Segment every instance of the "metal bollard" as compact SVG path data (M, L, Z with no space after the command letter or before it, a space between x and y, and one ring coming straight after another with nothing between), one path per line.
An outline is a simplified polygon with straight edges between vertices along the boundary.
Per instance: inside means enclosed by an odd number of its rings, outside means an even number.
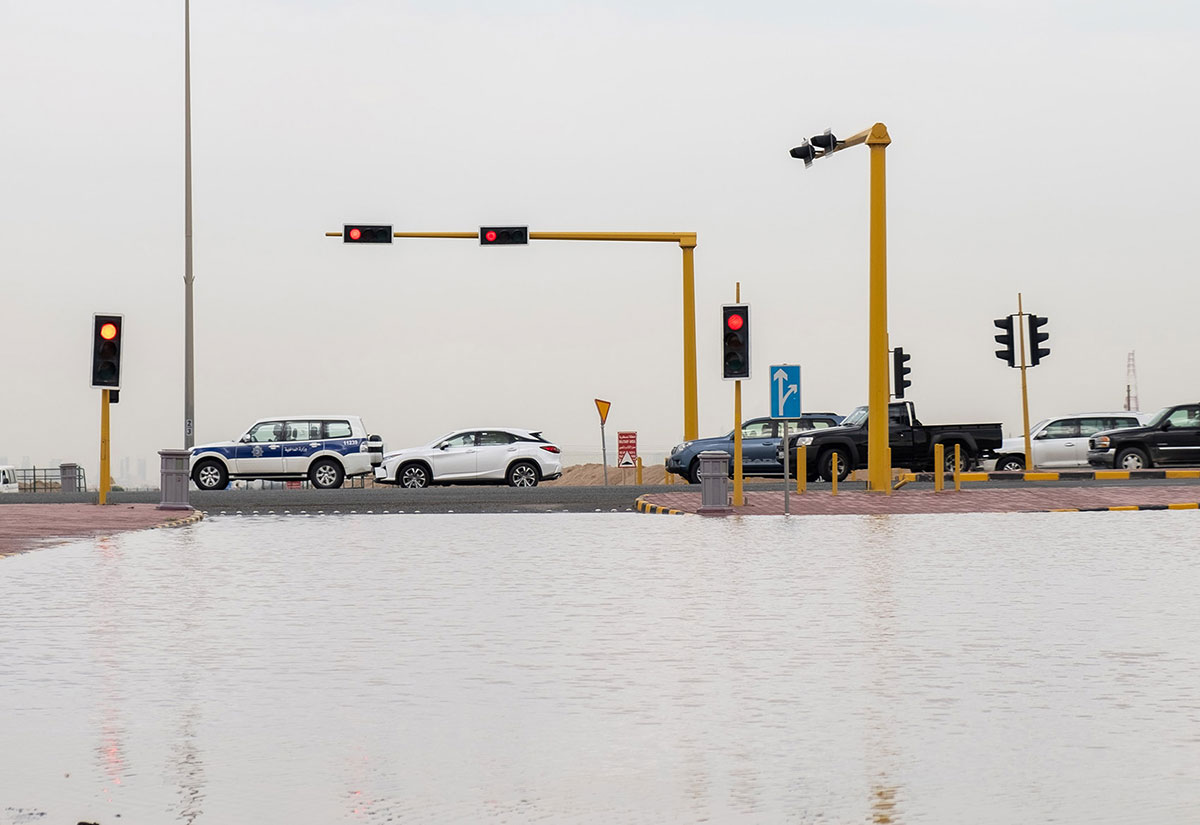
M636 479L636 484L640 487L643 483L643 466L642 457L638 456L636 460L636 471L635 475Z
M838 491L839 460L837 451L832 452L830 466L831 464L831 485L832 495L836 496Z
M960 444L955 443L954 448L954 471L953 475L955 492L960 492L960 485L961 459Z
M944 490L945 482L945 471L944 444L940 442L934 446L934 486L935 492L940 492Z
M806 491L807 477L807 458L806 447L802 445L796 448L796 461L795 466L797 474L796 479L796 494L802 494Z
M190 450L168 450L159 450L161 466L161 501L156 509L167 510L188 510L193 509L188 502L188 485Z
M729 469L730 455L722 451L704 451L699 454L701 487L701 505L697 512L703 515L726 515L733 512L729 499Z

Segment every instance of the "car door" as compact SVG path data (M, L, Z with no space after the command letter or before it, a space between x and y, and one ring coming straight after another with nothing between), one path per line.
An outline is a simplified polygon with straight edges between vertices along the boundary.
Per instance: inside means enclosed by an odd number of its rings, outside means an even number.
M1057 468L1075 466L1077 445L1082 441L1085 457L1087 440L1080 438L1079 419L1065 418L1052 421L1031 441L1032 458L1035 468Z
M474 431L456 433L435 446L430 457L434 481L471 479L476 474L477 462L477 441L479 433Z
M281 448L284 459L284 472L293 475L303 475L307 473L313 455L322 449L322 441L321 422L310 420L288 420L285 425L284 434L284 441Z
M480 431L478 441L476 457L476 477L482 479L503 479L510 460L515 457L518 451L518 445L514 436L508 432L494 431Z
M237 475L256 478L279 475L284 472L284 461L282 449L285 421L280 420L262 422L255 424L239 443L234 452L233 471Z
M1152 460L1157 463L1200 465L1200 405L1189 405L1174 410L1160 426L1159 431L1155 432L1149 440L1152 452Z
M750 420L742 425L742 466L744 475L769 474L781 472L776 457L777 439L775 435L775 422L768 418Z

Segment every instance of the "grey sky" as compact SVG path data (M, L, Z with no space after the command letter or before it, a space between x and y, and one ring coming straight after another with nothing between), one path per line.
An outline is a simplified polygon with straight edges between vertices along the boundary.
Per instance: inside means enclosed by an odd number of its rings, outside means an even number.
M1128 351L1136 351L1142 409L1196 398L1200 347L1194 242L1198 169L1188 156L1200 119L1194 101L1200 11L1185 2L1026 2L706 3L194 2L192 8L198 443L232 437L257 416L294 412L356 412L394 448L425 441L456 425L495 424L540 428L567 448L567 463L599 458L596 396L613 401L608 430L638 429L643 454L656 459L682 436L680 252L676 246L534 242L527 248L482 249L470 241L403 241L389 247L347 247L322 235L348 221L392 222L398 229L469 231L484 223L525 223L535 230L695 231L701 435L730 429L733 385L719 380L717 314L738 280L754 314L753 379L743 388L745 417L767 412L769 364L802 363L804 408L845 412L866 399L867 150L852 150L805 169L786 150L828 126L844 136L882 120L894 139L888 153L890 340L913 354L911 395L927 422L1002 420L1010 433L1020 429L1020 375L994 358L991 319L1025 308L1050 318L1052 356L1029 374L1031 416L1121 407ZM182 2L0 2L0 151L3 155L0 242L6 400L0 406L0 458L81 461L96 478L99 393L86 385L91 313L126 314L123 396L113 415L113 463L182 444L183 236Z

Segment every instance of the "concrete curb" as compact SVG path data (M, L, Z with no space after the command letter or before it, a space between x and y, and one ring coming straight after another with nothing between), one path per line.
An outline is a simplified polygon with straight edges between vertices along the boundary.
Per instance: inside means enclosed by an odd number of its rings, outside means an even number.
M1066 508L1027 512L1043 512L1056 513L1079 512L1132 511L1165 510L1193 510L1200 509L1200 503L1173 503L1168 504L1133 505L1086 508Z
M187 526L198 522L204 518L205 514L201 511L195 510L190 515L164 522L148 529L177 528Z
M961 472L958 479L963 483L974 483L999 480L1037 482L1054 481L1110 480L1157 479L1200 479L1200 470L1192 469L1169 470L1159 469L1129 471L1125 470L1103 470L1087 471L1083 470L1008 472ZM936 475L933 471L919 473L899 473L897 479L901 483L916 482L934 482ZM948 473L944 476L946 483L953 483L953 474Z
M640 497L634 501L636 512L652 514L683 515L690 515L687 512L650 503Z

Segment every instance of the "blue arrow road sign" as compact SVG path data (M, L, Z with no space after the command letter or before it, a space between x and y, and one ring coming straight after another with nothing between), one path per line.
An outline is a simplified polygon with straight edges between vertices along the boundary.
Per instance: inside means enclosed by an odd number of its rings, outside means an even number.
M771 396L770 403L770 418L798 418L801 414L800 385L800 365L776 365L769 368Z

